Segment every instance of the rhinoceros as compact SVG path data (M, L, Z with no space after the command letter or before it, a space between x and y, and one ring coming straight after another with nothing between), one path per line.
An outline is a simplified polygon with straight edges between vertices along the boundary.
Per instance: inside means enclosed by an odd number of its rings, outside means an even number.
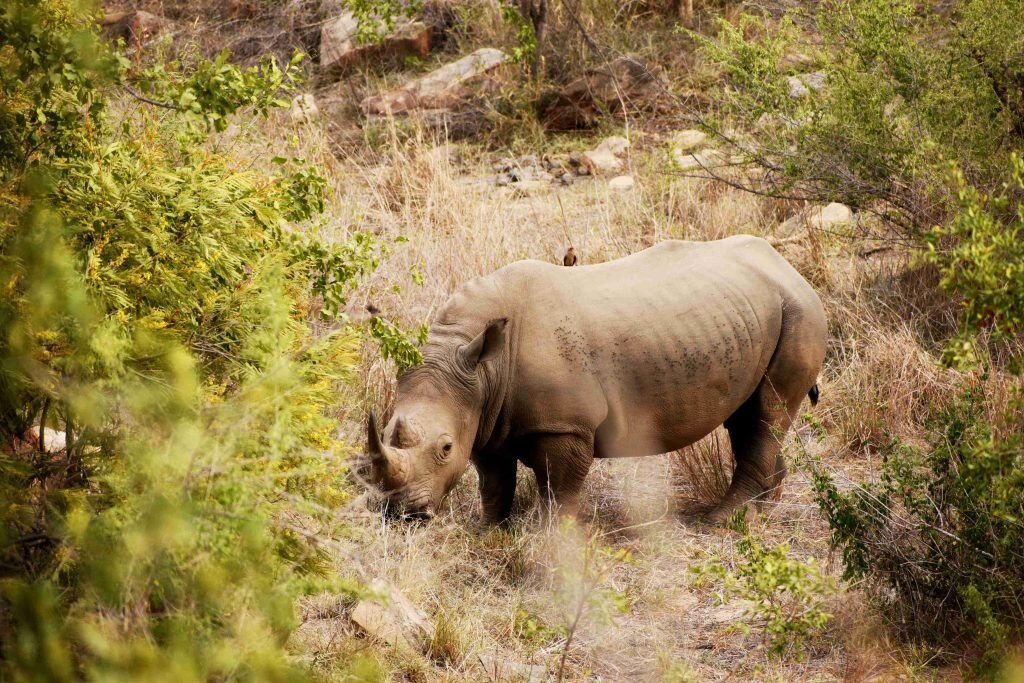
M436 315L422 350L423 363L401 375L393 414L382 434L371 411L367 429L372 481L383 491L388 505L404 515L429 518L471 464L477 469L484 519L489 522L503 521L511 514L519 461L533 470L543 499L565 514L575 514L585 477L595 459L662 454L692 445L724 423L737 464L730 487L710 517L719 522L746 502L769 500L777 494L786 473L780 445L805 396L817 402L817 378L825 356L826 320L821 302L812 287L766 240L743 235L710 242L666 241L629 256L600 264L568 268L534 260L518 261L460 287Z

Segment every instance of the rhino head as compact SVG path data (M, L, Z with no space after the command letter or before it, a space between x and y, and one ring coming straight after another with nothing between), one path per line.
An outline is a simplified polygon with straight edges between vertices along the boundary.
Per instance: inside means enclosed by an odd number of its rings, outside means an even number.
M456 335L444 334L440 340L434 339L425 347L423 364L401 377L393 416L383 431L379 430L375 414L369 413L367 428L367 451L371 464L371 481L385 496L386 512L413 518L431 518L444 498L462 476L469 464L487 394L487 382L483 365L500 357L505 344L505 319L493 321L469 342Z

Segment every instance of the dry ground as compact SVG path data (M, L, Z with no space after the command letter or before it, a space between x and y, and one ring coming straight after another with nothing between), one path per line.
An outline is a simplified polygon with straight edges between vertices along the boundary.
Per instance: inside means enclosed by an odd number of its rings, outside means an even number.
M517 521L510 530L482 529L473 473L469 471L440 516L427 526L386 525L359 500L342 512L350 530L336 561L340 574L388 578L434 620L440 634L431 656L369 642L346 618L350 604L323 596L303 605L303 621L294 648L343 680L377 670L397 680L485 681L481 655L543 665L554 677L566 652L565 680L928 680L958 676L929 669L914 652L895 648L855 587L845 586L827 605L835 617L822 634L782 659L769 657L754 622L750 635L735 628L744 619L742 605L719 605L712 586L697 588L691 568L719 556L727 566L736 561L735 534L685 516L724 481L706 463L729 460L727 436L717 435L682 454L598 463L589 479L584 516L577 529L559 529L532 510L534 493L524 475ZM524 196L492 184L490 164L501 155L468 145L435 147L429 136L385 126L371 150L321 124L288 128L305 154L330 171L334 189L324 237L344 239L355 230L371 230L393 251L350 301L349 315L358 320L368 302L408 328L427 320L459 284L522 257L556 261L572 243L585 264L616 258L668 238L713 239L739 233L759 234L780 242L780 249L820 291L828 309L832 338L819 407L808 411L786 440L787 455L815 454L842 477L855 481L871 476L876 448L893 436L914 439L919 410L948 380L931 355L906 293L922 286L924 275L906 275L907 259L890 249L864 259L856 254L863 242L800 225L796 234L776 235L779 225L805 208L796 204L758 198L713 182L672 174L664 138L633 131L629 167L638 184L630 191L614 192L601 177ZM782 499L753 523L752 531L770 543L787 542L794 557L815 559L837 577L841 568L828 551L828 531L812 500L806 475L792 466ZM362 415L369 404L385 411L393 399L393 370L368 343L360 376L343 402L341 436L347 443L362 444ZM568 650L563 627L576 616L583 584L586 605ZM552 148L583 147L594 141L568 138L551 142ZM626 611L611 609L610 591L620 597Z

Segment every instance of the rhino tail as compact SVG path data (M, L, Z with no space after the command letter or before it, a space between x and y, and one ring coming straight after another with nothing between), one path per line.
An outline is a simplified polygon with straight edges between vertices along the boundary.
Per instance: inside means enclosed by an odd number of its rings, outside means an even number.
M816 406L818 402L820 394L819 384L815 383L808 392L808 396L811 402L811 406Z

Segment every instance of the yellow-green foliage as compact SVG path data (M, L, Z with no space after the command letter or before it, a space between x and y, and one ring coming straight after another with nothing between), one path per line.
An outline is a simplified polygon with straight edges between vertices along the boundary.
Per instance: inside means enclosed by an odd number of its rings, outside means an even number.
M1024 201L1010 199L1024 191L1024 159L1016 154L1012 156L1011 182L996 195L990 196L967 184L958 171L960 210L955 219L946 227L935 227L926 235L927 245L926 258L940 268L942 274L941 287L961 297L963 308L961 336L947 351L947 361L959 364L975 364L979 359L975 337L984 331L999 339L1015 340L1024 328ZM1020 364L1019 348L1011 351L1011 358Z
M956 161L969 182L992 188L999 180L1011 151L1024 140L1024 102L1020 94L1024 76L1024 36L1017 27L1024 8L1021 0L972 0L955 4L945 13L908 0L829 0L820 4L804 33L793 27L807 25L809 17L797 15L779 25L774 20L742 16L738 28L722 19L717 39L697 37L705 57L723 73L726 86L721 93L725 111L758 129L757 161L772 169L778 193L845 202L853 206L878 211L905 234L915 236L955 210L955 195L944 180L948 161ZM790 96L790 79L804 80L815 71L821 80L798 97Z
M328 585L326 553L309 530L330 531L330 508L346 497L344 447L335 441L329 411L354 362L356 332L344 326L316 337L308 319L314 309L334 315L359 274L376 266L376 247L365 235L335 248L313 243L293 223L310 221L323 206L323 180L301 161L282 161L275 172L252 171L206 144L206 130L223 128L228 117L269 111L293 76L294 64L282 71L270 63L244 73L221 58L186 71L157 66L134 72L97 38L90 11L66 0L13 0L0 7L0 359L0 631L5 633L0 678L16 680L124 680L295 679L308 674L285 655L296 591ZM45 450L25 440L32 425L65 432L67 448ZM170 100L174 109L128 100L114 109L109 96L128 87Z

